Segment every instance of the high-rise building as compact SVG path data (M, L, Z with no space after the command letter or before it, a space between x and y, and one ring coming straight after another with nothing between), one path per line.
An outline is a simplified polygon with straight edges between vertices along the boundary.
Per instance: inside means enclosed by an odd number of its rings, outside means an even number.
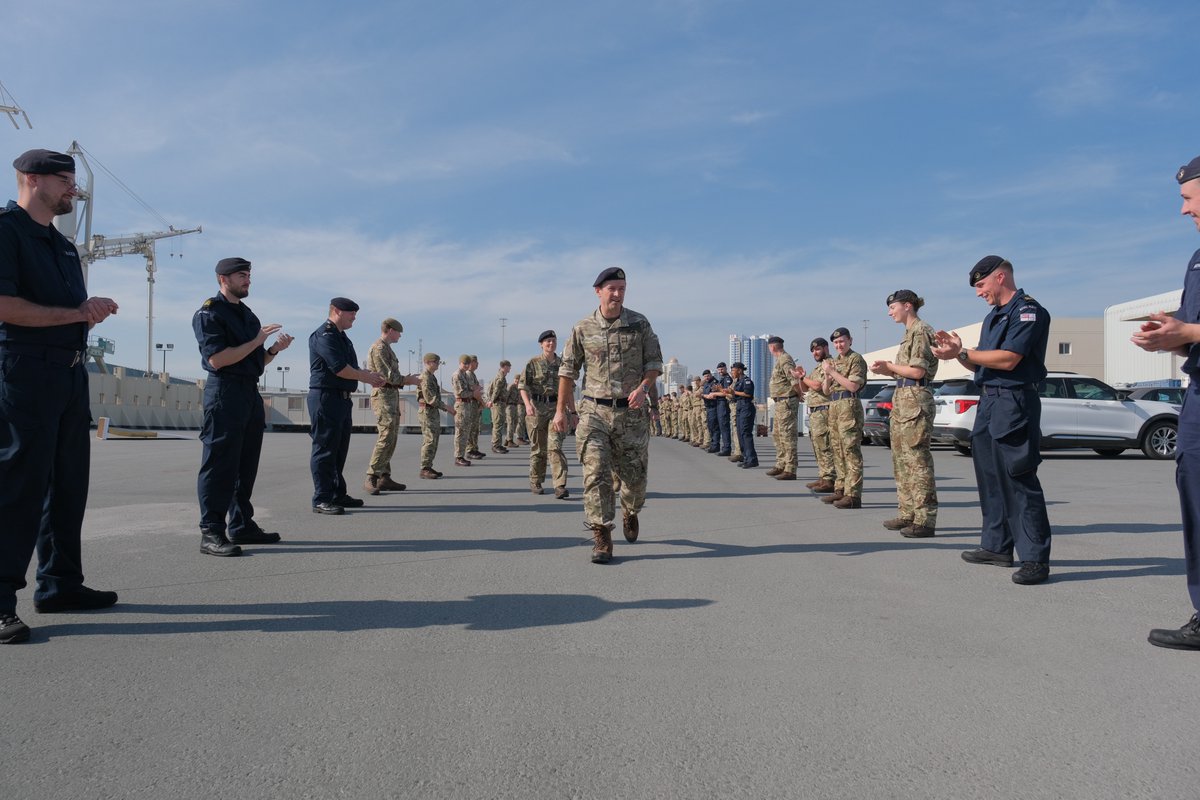
M686 383L687 373L687 369L685 365L680 365L675 357L671 357L664 365L663 380L664 386L663 390L665 394L678 391L680 387Z
M770 354L767 344L768 334L746 336L731 333L729 340L729 364L739 361L745 364L747 374L755 383L755 403L765 403L767 399L768 382L774 365L774 357Z

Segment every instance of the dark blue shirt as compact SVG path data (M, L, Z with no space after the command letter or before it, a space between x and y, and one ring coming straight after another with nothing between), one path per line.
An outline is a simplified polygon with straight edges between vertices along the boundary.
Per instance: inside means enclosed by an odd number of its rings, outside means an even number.
M232 304L220 293L204 302L202 306L193 316L192 325L199 347L202 369L217 377L242 377L256 380L263 374L265 366L265 348L258 347L240 361L217 370L209 363L209 358L226 349L240 346L255 339L260 334L262 326L256 315L243 303Z
M750 397L735 396L736 400L736 408L739 415L745 411L755 411L754 399L753 398L755 390L753 380L746 376L744 376L732 383L734 392L745 392Z
M718 388L718 384L714 377L710 377L703 382L701 389L702 396L715 392ZM715 408L723 400L717 399L711 399L706 397L702 397L705 408Z
M38 224L13 200L0 213L0 295L17 297L42 306L70 308L78 308L87 298L80 259L76 247L55 228ZM6 322L0 323L0 341L58 348L77 351L85 349L88 329L87 322L45 327L25 327Z
M358 380L339 378L336 374L349 366L355 369L359 368L353 344L345 333L339 330L333 322L328 320L309 336L310 368L310 388L320 388L347 391L354 391L358 385Z
M1036 300L1019 289L1006 305L993 308L983 322L978 348L983 351L992 350L1004 350L1020 354L1022 359L1015 369L1009 371L980 366L975 369L975 382L984 386L1014 387L1040 383L1046 376L1045 358L1051 318L1049 314Z
M1181 321L1187 323L1200 323L1200 250L1196 250L1189 262L1185 276L1184 287L1179 315ZM1189 346L1189 354L1181 370L1194 378L1200 378L1200 343L1194 343Z

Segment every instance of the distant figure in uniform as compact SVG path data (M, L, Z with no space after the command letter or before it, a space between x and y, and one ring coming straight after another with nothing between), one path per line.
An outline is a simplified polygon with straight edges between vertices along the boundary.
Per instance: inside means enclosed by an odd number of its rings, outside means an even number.
M828 417L835 460L835 492L821 500L841 509L861 509L861 496L863 483L861 446L864 422L863 409L857 394L866 383L867 365L862 356L852 350L852 338L847 328L841 326L831 334L830 339L838 353L838 358L823 361L824 382L822 389L830 398Z
M472 354L468 369L472 381L474 385L475 401L473 408L473 415L469 429L468 444L468 457L474 459L482 459L487 456L479 448L479 439L483 410L485 402L482 384L476 374L479 364L479 360L477 355Z
M808 411L809 436L818 470L818 479L805 485L815 493L834 493L836 489L836 477L835 460L828 417L830 398L823 392L825 377L822 363L829 358L828 341L822 337L816 337L810 344L810 351L816 364L812 371L806 374L797 366L799 380L807 390L805 401Z
M354 323L359 305L348 298L335 297L330 300L328 319L309 336L310 376L307 404L310 420L310 435L313 441L310 465L314 486L312 509L315 514L341 515L347 507L354 508L363 506L363 501L348 495L344 472L352 430L352 394L360 381L377 388L386 382L379 373L359 368L353 344L345 333Z
M701 396L704 413L704 420L707 437L706 452L717 453L720 449L720 430L717 410L724 400L724 394L711 370L705 369L702 374Z
M533 494L542 495L548 461L555 488L555 498L560 499L570 498L567 487L568 467L562 447L567 430L560 431L551 427L558 399L560 360L556 352L557 338L553 329L541 332L538 342L543 352L528 361L520 376L520 389L526 413L526 424L531 440L530 463L530 489Z
M501 454L509 452L504 444L506 429L506 416L508 391L507 376L511 368L511 363L507 360L502 360L497 374L489 384L487 394L487 402L491 411L492 425L491 436L493 452Z
M17 174L18 199L0 210L0 385L0 579L0 644L27 641L31 631L16 614L16 593L26 586L26 573L36 545L38 557L34 606L40 614L110 607L118 601L116 592L95 590L83 585L81 534L89 484L90 444L89 382L85 365L87 332L119 309L111 298L87 296L77 248L52 226L53 217L70 212L76 191L74 158L48 150L29 150L12 162Z
M1153 629L1147 638L1151 644L1172 649L1200 650L1200 396L1200 325L1200 250L1196 250L1188 263L1180 309L1174 315L1163 312L1153 314L1132 338L1134 344L1150 352L1171 352L1186 359L1180 370L1189 375L1189 383L1178 422L1176 483L1181 504L1187 587L1194 612L1190 620L1179 629ZM1176 175L1182 199L1181 215L1189 216L1200 230L1200 156L1179 169Z
M1046 377L1045 356L1051 318L1047 310L1015 284L1011 262L992 254L980 260L969 273L969 285L993 308L983 322L978 349L964 349L959 335L939 330L934 355L943 360L957 358L964 366L975 369L974 378L982 393L970 439L983 519L981 548L961 553L963 559L971 563L1012 567L1014 547L1023 564L1012 576L1013 582L1024 585L1043 583L1048 577L1051 533L1043 492L1036 470L1040 463L1041 403L1036 386Z
M438 479L444 474L432 468L441 432L441 423L440 412L444 411L455 417L457 409L444 403L436 373L442 361L436 353L426 353L423 359L424 369L420 376L418 384L418 397L422 434L422 446L420 456L421 469L420 474L421 479Z
M454 465L468 468L471 464L467 457L470 452L470 431L474 410L473 406L477 401L475 389L476 384L470 371L471 354L461 354L459 358L459 368L451 377L451 391L455 398Z
M573 409L575 381L583 374L584 381L576 439L584 474L584 507L586 524L593 534L592 563L607 563L612 557L612 535L616 499L613 489L613 470L621 482L620 496L623 515L623 533L628 542L636 541L640 528L638 515L645 502L648 464L649 419L643 409L663 368L660 343L647 318L624 306L627 279L623 270L615 267L603 270L592 284L600 304L596 311L576 323L566 343L559 375L557 406L553 424L556 430L566 432Z
M704 405L702 380L702 376L695 376L693 380L691 397L692 423L695 434L692 443L694 447L707 449L710 441L709 433L706 421L706 410Z
M715 377L719 396L719 402L717 408L717 415L719 438L719 446L717 452L718 456L727 457L731 456L731 439L737 438L731 435L731 421L730 406L724 390L732 385L733 381L727 370L726 362L718 362L717 367L717 373Z
M503 443L507 447L512 448L527 440L525 435L524 424L524 407L520 392L519 380L515 377L511 384L507 386L506 409L507 416L506 425L507 440Z
M795 392L795 379L792 373L796 366L794 359L784 349L784 340L778 336L770 336L768 340L768 349L775 360L768 386L768 394L774 401L775 416L774 429L774 441L776 449L776 465L765 474L785 481L796 480L798 434L797 423L799 399Z
M888 315L896 322L905 326L905 335L893 363L879 359L871 365L871 372L896 378L891 412L889 416L890 438L898 502L897 517L882 523L886 529L899 531L905 538L927 538L935 535L938 506L933 460L930 448L934 411L933 395L929 385L936 375L939 362L932 352L936 339L933 328L919 318L918 313L925 301L907 288L887 296Z
M207 300L193 316L192 325L199 347L202 368L208 373L203 392L204 419L200 437L204 449L197 484L200 509L201 553L216 556L241 556L241 544L268 544L280 541L280 534L264 531L254 522L251 498L258 470L265 425L265 410L257 385L267 364L281 351L290 346L294 337L280 332L281 324L264 325L242 300L248 296L251 282L251 262L236 257L219 260L215 268L220 292ZM278 332L278 337L269 348L265 341Z
M403 330L402 324L394 318L386 318L381 324L381 337L373 344L368 353L366 368L383 376L385 384L372 390L371 407L376 416L378 436L369 464L363 489L370 495L377 495L382 491L404 491L407 485L394 481L391 477L391 458L394 453L399 431L399 389L406 385L415 385L418 380L418 375L405 375L399 372L398 359L392 347L401 337Z
M727 391L737 404L736 416L737 432L743 460L737 463L739 467L748 469L758 467L759 463L754 441L755 431L756 407L754 401L755 388L752 379L745 374L745 365L741 362L735 362L730 366L733 382Z

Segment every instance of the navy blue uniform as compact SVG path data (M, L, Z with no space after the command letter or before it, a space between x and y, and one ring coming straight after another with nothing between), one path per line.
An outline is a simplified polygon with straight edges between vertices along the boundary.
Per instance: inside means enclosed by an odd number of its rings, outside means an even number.
M87 327L85 322L48 327L27 327L0 322L0 520L0 612L15 612L17 591L26 586L25 576L35 547L38 555L35 603L77 591L83 584L81 560L81 528L87 500L90 459L90 417L88 377L85 366ZM40 225L13 201L0 214L0 295L21 298L42 306L76 308L88 299L77 248L53 227Z
M336 373L348 367L359 368L352 342L332 321L327 321L309 336L310 380L307 402L311 425L310 432L313 441L310 464L314 485L313 504L334 503L347 495L347 485L343 475L352 429L352 403L350 396L359 383L355 380L336 377Z
M1176 482L1181 506L1188 593L1194 608L1200 613L1200 344L1193 343L1189 348L1188 356L1182 368L1190 379L1178 425ZM1200 250L1196 250L1190 261L1185 276L1179 319L1186 323L1200 323Z
M244 531L251 533L260 531L254 522L251 498L257 474L265 426L264 406L257 385L265 366L265 348L258 347L243 359L218 370L212 367L208 359L219 352L246 344L259 336L262 327L258 317L243 303L231 303L220 293L206 301L193 317L192 324L199 347L202 367L208 374L204 389L204 419L200 438L203 444L202 461L197 483L201 530L225 533L228 514L228 536L236 538Z
M1051 315L1035 300L1019 289L1006 305L994 308L983 321L978 350L1004 350L1020 354L1023 358L1012 371L977 366L974 376L981 393L971 440L983 521L981 548L1008 556L1015 549L1021 561L1049 563L1051 532L1043 493L1036 471L1040 461L1040 424L1041 406L1037 386L1046 376L1045 358Z
M717 412L718 405L725 405L722 400L703 397L703 401L706 414L706 426L708 430L710 443L707 452L717 452L720 448L720 433ZM701 394L706 395L716 391L718 385L716 379L710 376L702 383Z
M719 444L718 455L730 456L731 448L730 413L727 400L720 399L716 408L719 438ZM727 375L718 375L715 379L719 389L729 388L733 383L732 376Z
M737 433L743 456L742 467L751 467L759 465L754 442L754 436L756 409L753 399L755 389L753 381L749 377L743 376L733 383L733 391L738 392L745 392L749 397L736 396Z

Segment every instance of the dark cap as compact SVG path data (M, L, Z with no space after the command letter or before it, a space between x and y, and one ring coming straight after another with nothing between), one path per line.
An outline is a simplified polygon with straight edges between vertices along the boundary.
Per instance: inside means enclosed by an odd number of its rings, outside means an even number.
M388 329L403 333L403 326L399 321L393 318L387 318L382 321L382 329L386 331Z
M506 366L507 366L511 367L511 363L509 360L505 359L499 362L499 366L502 368Z
M894 302L904 302L917 303L919 299L916 293L911 290L906 289L902 289L894 292L887 297L886 304L889 305Z
M712 374L711 370L705 369L702 373L703 376L711 376Z
M850 337L850 331L844 327L839 327L831 333L829 338L831 342L842 337Z
M716 365L718 369L722 368L726 368L727 366L725 362L720 362Z
M330 306L342 311L351 311L355 312L359 310L359 305L352 300L344 297L334 297L329 302Z
M745 366L742 362L738 361L739 362L734 362L730 367L738 369L745 371Z
M1181 184L1200 177L1200 155L1190 161L1188 164L1180 168L1177 173L1176 178L1179 184Z
M995 255L989 255L980 260L972 269L969 275L969 285L973 287L981 280L989 275L998 268L1003 267L1012 268L1011 263L999 256Z
M595 280L593 286L597 288L603 285L605 282L613 280L627 280L624 271L618 267L611 267L602 271Z
M251 271L251 262L240 257L224 258L217 262L215 269L215 274L227 276L240 271Z
M828 342L825 338L821 337L816 337L810 344L810 351L815 348L820 347L828 347Z
M548 339L552 338L557 339L557 336L554 330L549 329L542 332L539 336L537 340L539 344L543 342Z
M784 342L784 338L774 335L769 337L767 341L768 344L778 344L782 345Z
M68 155L44 149L34 149L26 152L16 158L12 163L14 168L19 172L26 174L53 174L61 172L75 173L76 169L74 158Z

